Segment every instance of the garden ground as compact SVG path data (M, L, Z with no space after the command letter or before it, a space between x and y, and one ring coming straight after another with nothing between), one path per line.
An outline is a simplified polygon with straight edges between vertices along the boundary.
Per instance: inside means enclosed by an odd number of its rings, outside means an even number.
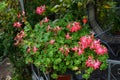
M12 76L11 78L13 71L14 73L14 67L13 69L12 64L9 59L10 58L5 58L1 64L0 67L0 80L11 80ZM91 75L90 79L88 80L108 80L108 69L102 71L98 70L94 71ZM111 68L112 72L112 73L116 79L117 80L119 80L120 78L120 65L115 65ZM111 80L115 80L112 76L111 79Z

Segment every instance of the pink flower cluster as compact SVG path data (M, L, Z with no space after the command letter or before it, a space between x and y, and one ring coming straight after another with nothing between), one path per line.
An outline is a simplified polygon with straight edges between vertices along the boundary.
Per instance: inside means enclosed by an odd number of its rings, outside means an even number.
M53 30L54 32L58 32L58 31L62 30L62 28L58 26L56 26Z
M17 28L21 28L22 24L20 21L16 21L16 22L13 23L13 27ZM22 18L22 22L25 22L25 18L26 17L21 17L21 14L19 12L17 15L18 20L20 20ZM25 14L24 10L22 13L22 16L24 16L23 13Z
M84 36L82 37L81 37L79 42L78 42L82 49L85 50L83 49L88 48L93 40L93 37L91 36Z
M68 55L70 51L70 50L67 46L67 45L62 46L64 47L59 48L59 52L60 50L65 56L69 56Z
M46 23L50 21L49 20L46 16L43 21L44 22Z
M45 11L45 7L46 9L45 5L42 5L36 8L36 13L40 15L42 15Z
M88 20L85 16L82 20L83 24L85 25L88 21Z
M21 15L19 12L17 15L18 19L20 19Z
M62 30L62 28L58 26L57 26L53 28L52 29L50 25L48 25L46 30L49 31L57 32L61 30Z
M55 39L54 41L53 39L49 41L50 44L54 44L55 43Z
M17 28L21 28L22 24L19 22L14 22L13 26Z
M32 49L32 50L34 53L39 49L35 46L33 46ZM27 50L28 54L31 50L31 47L28 47Z
M71 39L72 38L69 34L68 32L65 36L66 39Z
M73 48L72 49L73 51L78 52L78 55L83 54L85 49L87 48L91 48L90 49L95 51L97 53L95 54L102 55L107 54L107 48L100 44L100 41L93 38L95 37L91 36L87 35L89 36L85 36L81 37L79 43L78 41L79 45L78 47L76 46Z
M107 48L102 45L101 45L99 40L94 40L91 44L90 49L92 49L99 55L105 55L103 54L107 53Z
M76 46L73 48L71 49L79 54L77 55L80 55L84 53L84 51L81 47L77 46Z
M92 56L89 56L86 62L86 66L88 67L92 67L94 70L99 68L99 67L101 63L99 60L94 60Z
M44 19L40 21L40 25L43 25L41 24L45 23L49 22L49 20L46 16Z
M81 29L81 26L79 22L74 22L73 24L72 22L72 27L70 22L67 26L68 29L70 29L70 32L76 32Z
M18 45L22 40L25 35L24 31L22 31L24 30L20 31L20 33L18 33L16 37L14 39L16 42L15 41L14 45Z
M78 55L80 55L84 53L84 50L90 46L93 39L92 36L84 36L82 37L81 37L79 42L78 43L79 45L72 48L72 50L78 53Z

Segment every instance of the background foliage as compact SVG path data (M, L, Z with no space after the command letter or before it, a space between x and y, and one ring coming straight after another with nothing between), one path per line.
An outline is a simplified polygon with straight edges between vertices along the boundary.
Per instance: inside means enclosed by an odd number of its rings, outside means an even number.
M120 34L120 24L119 26L120 20L120 13L119 15L120 11L120 1L118 0L104 0L106 1L97 0L96 3L97 12L96 13L98 14L96 14L98 21L103 29L105 30L109 28L111 28L110 33L115 34Z
M1 1L0 4L0 55L2 56L10 53L11 49L10 51L10 47L11 47L13 42L13 38L15 34L15 32L16 30L12 27L13 23L16 19L16 16L15 16L18 10L17 6L18 8L18 1L16 0L3 0L5 1Z
M17 48L13 45L14 41L14 38L16 34L19 30L13 27L13 23L17 20L17 14L21 11L19 3L19 0L4 0L0 1L0 62L4 57L8 56L6 57L9 57L14 66L15 70L15 71L12 72L14 73L12 78L14 79L12 80L25 80L25 78L23 74L23 72L26 72L27 70L25 64L24 66L24 61L22 60L25 60L21 57L19 49Z
M41 0L35 0L33 1L29 0L25 0L24 5L25 3L25 9L27 18L30 23L32 23L32 25L33 25L40 20L42 20L40 19L44 16L48 16L48 18L52 20L63 17L66 13L72 13L74 15L74 19L78 19L82 18L83 15L87 15L86 13L86 9L85 9L87 1L88 0L45 0L47 1ZM47 8L47 12L42 16L41 17L37 17L37 14L34 14L35 12L36 7L42 5L45 4Z

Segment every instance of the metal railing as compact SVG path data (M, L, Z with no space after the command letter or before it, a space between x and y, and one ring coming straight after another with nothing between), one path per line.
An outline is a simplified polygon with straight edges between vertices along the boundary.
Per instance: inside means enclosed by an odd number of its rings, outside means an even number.
M118 56L119 51L117 49L116 53L114 52L109 44L116 44L120 45L120 35L118 36L107 35L106 32L110 30L110 29L103 31L99 25L96 20L95 13L95 4L92 2L90 2L90 4L89 2L87 6L88 10L88 14L89 22L92 28L95 32L95 37L99 39L100 39L101 42L106 45L110 53L113 53L111 54L115 57L119 57ZM112 80L111 79L112 76L114 80L117 80L117 78L112 74L111 69L113 66L114 64L114 66L120 64L120 61L118 60L116 60L108 59L107 63L108 61L108 80ZM117 8L118 10L118 7Z
M46 73L39 70L40 69L34 66L35 65L31 65L32 75L32 80L50 80L49 74L46 74Z

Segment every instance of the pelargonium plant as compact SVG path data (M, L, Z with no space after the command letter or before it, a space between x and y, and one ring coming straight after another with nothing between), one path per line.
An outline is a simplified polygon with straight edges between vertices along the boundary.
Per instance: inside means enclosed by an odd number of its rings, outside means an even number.
M107 66L106 60L108 59L108 55L107 48L99 42L101 41L99 40L94 38L94 34L89 32L91 31L87 22L87 18L83 16L83 20L79 20L75 21L71 19L72 15L68 14L66 14L63 18L57 19L53 21L52 21L46 17L44 18L39 22L33 26L31 26L29 22L26 19L24 22L25 25L23 30L18 33L15 38L15 45L19 47L23 53L21 54L24 56L26 64L33 64L38 67L39 67L41 71L47 72L51 73L52 78L57 78L57 75L65 73L67 69L71 70L77 73L82 73L80 72L84 71L83 78L84 78L88 79L93 71L97 69L101 69L102 70L106 68ZM44 4L42 8L39 8L41 7L36 8L36 13L40 16L46 11L45 6ZM18 27L17 28L21 26L21 24L17 22L12 26Z

